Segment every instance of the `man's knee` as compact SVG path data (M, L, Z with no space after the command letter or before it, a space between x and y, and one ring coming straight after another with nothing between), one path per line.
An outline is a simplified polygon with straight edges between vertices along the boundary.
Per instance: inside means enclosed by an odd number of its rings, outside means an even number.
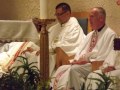
M79 71L80 65L72 65L70 71L70 73L75 73Z

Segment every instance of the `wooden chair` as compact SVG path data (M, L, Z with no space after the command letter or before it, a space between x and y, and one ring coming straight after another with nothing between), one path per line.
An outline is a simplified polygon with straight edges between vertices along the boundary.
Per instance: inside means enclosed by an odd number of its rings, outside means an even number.
M92 29L91 30L89 19L89 12L85 11L81 11L83 12L72 12L72 15L70 16L73 16L77 18L79 23L81 26L85 34L89 33Z

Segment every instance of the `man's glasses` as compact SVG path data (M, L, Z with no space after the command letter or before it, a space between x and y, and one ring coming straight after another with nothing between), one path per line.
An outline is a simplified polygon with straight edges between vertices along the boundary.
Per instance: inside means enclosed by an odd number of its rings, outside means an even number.
M68 11L65 11L61 13L55 13L55 16L60 16L66 13Z

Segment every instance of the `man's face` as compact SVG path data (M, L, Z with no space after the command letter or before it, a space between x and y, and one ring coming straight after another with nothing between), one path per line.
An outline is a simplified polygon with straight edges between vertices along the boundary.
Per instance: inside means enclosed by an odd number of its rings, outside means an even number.
M57 8L59 9L56 9L55 15L60 23L62 24L68 21L69 15L68 16L69 12L70 11L63 11L62 8Z
M90 23L93 30L97 30L99 27L99 18L98 13L94 8L90 13Z
M120 0L116 0L117 5L120 5Z

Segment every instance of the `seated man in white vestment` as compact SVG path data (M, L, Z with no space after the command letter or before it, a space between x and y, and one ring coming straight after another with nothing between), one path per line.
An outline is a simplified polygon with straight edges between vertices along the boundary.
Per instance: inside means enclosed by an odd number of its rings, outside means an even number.
M10 42L12 43L8 43L4 45L1 49L0 56L0 68L1 72L6 72L8 69L9 68L13 65L18 56L22 56L24 50L28 49L26 48L32 47L33 49L31 53L35 52L34 53L34 54L31 54L32 57L29 57L31 56L27 54L30 54L26 52L23 56L27 58L29 58L27 59L31 62L38 62L35 56L35 54L39 49L39 48L40 47L32 42ZM32 61L30 61L31 58Z
M54 75L55 78L52 81L51 86L52 86L54 90L58 90L69 89L71 88L75 90L81 90L82 88L82 86L85 81L85 79L90 72L92 72L92 68L94 70L101 66L103 62L107 57L109 53L113 48L113 41L116 36L116 33L109 28L105 23L106 17L106 13L104 9L100 7L94 7L90 12L90 23L93 30L93 31L88 34L85 40L85 43L81 46L76 54L74 59L69 61L71 62L71 65L64 65L58 68L55 74ZM95 63L96 67L93 66Z
M58 23L53 26L48 30L49 34L49 46L50 64L51 62L50 67L50 75L55 67L55 66L55 62L57 64L56 66L59 67L58 63L57 62L55 59L55 56L57 52L56 49L58 47L64 52L68 55L74 55L77 51L77 47L84 42L85 35L83 31L76 18L72 17L71 16L71 10L70 6L66 3L61 3L57 5L55 9L56 11L55 10L55 15L58 21ZM61 65L66 63L68 62L61 62Z
M100 80L104 82L105 82L103 78L99 75L100 73L102 76L102 73L105 73L106 77L107 77L107 76L111 78L114 82L112 82L109 84L107 83L110 83L106 81L106 83L109 85L107 86L106 87L104 83L102 89L105 88L107 89L105 90L111 90L111 89L115 90L119 90L117 86L120 85L119 83L120 81L120 52L118 51L112 50L106 59L103 64L99 69L100 70L97 70L89 74L86 81L85 86L85 90L97 90L101 87L99 87L100 85L100 81L96 80L92 80L91 78L99 79ZM99 74L97 74L98 72Z
M90 79L90 78L94 78L104 81L102 82L106 82L96 73L100 73L100 74L105 73L107 77L108 76L109 78L109 75L112 80L112 78L115 79L115 84L112 83L109 85L107 90L111 89L110 88L114 90L119 90L119 87L115 87L120 85L120 83L119 85L120 79L119 75L120 77L120 52L116 50L117 51L113 50L109 53L109 54L106 60L105 60L103 64L99 69L99 70L94 71L95 73L93 73L93 72L88 75L87 78L85 85L85 90L96 90L100 87L97 86L100 85L100 82L99 81ZM116 4L119 5L120 5L120 0L116 0ZM98 82L98 85L97 84Z

